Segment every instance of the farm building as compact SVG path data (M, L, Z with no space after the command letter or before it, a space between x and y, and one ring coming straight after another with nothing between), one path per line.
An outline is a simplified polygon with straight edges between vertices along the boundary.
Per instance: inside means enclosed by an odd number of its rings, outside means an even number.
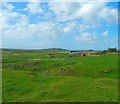
M84 53L80 51L72 51L68 54L71 56L90 56L90 54Z
M72 51L68 54L71 55L80 55L82 53L79 51Z
M81 51L72 51L68 54L71 56L101 56L94 53L85 52Z

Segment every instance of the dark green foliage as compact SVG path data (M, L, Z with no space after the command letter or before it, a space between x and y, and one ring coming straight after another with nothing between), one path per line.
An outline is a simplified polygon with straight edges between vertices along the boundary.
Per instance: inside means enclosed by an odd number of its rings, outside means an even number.
M117 48L108 48L108 50L106 51L111 52L117 52Z

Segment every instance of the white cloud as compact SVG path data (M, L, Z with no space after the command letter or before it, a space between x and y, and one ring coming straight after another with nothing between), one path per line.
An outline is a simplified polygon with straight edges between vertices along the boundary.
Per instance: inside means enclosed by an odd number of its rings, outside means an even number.
M41 7L40 8L40 3L38 2L31 2L27 4L27 8L24 8L25 12L27 9L30 13L34 14L38 13L42 13L43 11Z
M109 36L109 33L107 29L102 35L102 36L107 37Z
M92 4L88 3L89 4L83 3L53 3L53 2L49 4L50 8L53 12L52 12L48 12L43 16L47 16L44 18L47 18L48 21L44 21L40 22L39 20L36 24L31 24L29 23L29 19L27 15L23 14L20 12L15 12L12 10L16 8L14 6L10 4L10 6L8 3L3 6L7 7L3 10L4 11L0 10L0 15L4 17L5 18L0 18L0 22L1 21L4 23L2 24L3 30L3 37L5 40L6 41L19 41L32 39L34 37L41 41L37 44L35 44L39 46L42 47L45 43L45 41L50 41L50 42L46 42L50 45L48 46L52 46L56 43L55 42L51 42L55 39L58 40L62 39L57 39L62 36L63 39L65 36L65 34L69 34L74 37L73 35L77 34L75 33L81 34L75 37L75 39L79 42L93 43L98 42L98 38L97 34L93 33L89 33L88 34L87 29L94 28L90 25L86 23L94 23L97 21L98 23L100 19L104 20L107 22L111 23L115 21L115 17L114 15L112 21L111 19L107 20L111 15L111 18L113 14L116 15L116 9L108 8L107 6L108 12L106 11L105 7L106 8L105 4L97 4L92 6ZM43 11L40 6L39 3L29 3L25 9L29 11L30 13L34 14L39 13L43 13ZM51 13L54 13L56 16L56 20L52 22L50 22L49 18L50 16L53 20L53 14ZM105 36L108 36L108 31L106 31L101 35ZM106 13L106 12L110 15L104 14ZM82 20L81 22L81 19L85 21L83 22ZM80 19L80 20L76 20L76 19ZM42 45L40 46L40 44L41 43ZM104 16L99 16L102 15ZM92 13L92 17L91 15Z
M65 29L64 27L64 33L68 33L71 32L71 28L66 27Z
M64 25L64 33L73 33L77 31L78 32L82 32L88 29L92 28L93 27L85 24L79 24L81 23L74 21L70 21L72 22L69 22L65 24Z
M102 20L103 19L108 22L111 23L115 23L113 22L117 23L118 21L118 13L117 9L105 7L106 8L102 8L104 9L100 12L100 16Z
M58 34L58 31L55 24L52 22L42 22L38 24L35 24L29 25L29 30L30 28L32 33L37 35L41 37L52 36L54 36Z
M65 24L64 27L64 33L71 33L71 32L75 31L77 23L75 22L69 22ZM78 27L77 26L77 28L78 28Z
M4 32L4 37L9 39L10 38L12 39L14 36L14 39L22 39L29 38L33 36L35 36L41 38L55 37L59 34L58 31L59 31L54 24L55 23L49 22L42 22L38 24L29 24L23 25L19 23L19 24L12 25L11 24L11 28L9 28L10 25L7 25L4 29L3 34Z
M28 0L28 2L41 2L41 0Z
M53 22L48 22L50 21L44 22L39 22L36 24L31 24L28 22L29 20L28 16L22 14L17 12L12 11L12 9L8 8L6 8L2 10L0 8L0 13L1 17L0 20L2 23L0 27L1 28L3 29L3 38L7 40L14 40L14 39L18 40L30 38L34 36L39 37L41 39L52 37L54 38L61 33L62 29L61 31L60 28L56 26L57 25ZM5 7L10 4L7 3L3 6ZM12 5L11 6L12 8ZM2 18L3 17L5 18Z
M81 18L86 22L96 22L100 20L98 19L99 17L98 13L99 15L99 11L100 11L104 8L105 4L106 3L100 3L90 2L88 3L89 2L81 4L81 8L75 13L75 17L77 18Z
M3 9L6 9L10 11L14 9L15 7L12 5L4 2L3 4L2 2L2 6L6 8Z
M89 42L87 43L91 42L89 43L94 43L98 41L97 39L97 35L94 33L86 33L88 32L84 33L86 32L82 33L78 36L75 37L76 40L80 42Z
M3 10L1 7L0 10L0 21L1 25L0 23L0 28L3 28L4 31L8 29L9 29L9 30L14 28L14 29L17 27L13 26L17 24L22 26L23 25L24 25L28 23L28 17L25 15L21 14L17 12L14 12L12 11L14 7L15 8L14 6L8 3L3 3L2 8L3 6Z
M48 4L50 5L49 6L52 11L53 11L56 16L56 20L59 21L65 21L77 19L81 19L85 22L88 23L88 22L92 24L93 23L100 22L98 21L104 20L106 22L113 23L117 22L118 13L117 9L109 7L106 4L108 3L104 2L63 2L59 3L53 2Z
M74 0L74 2L84 2L82 3L87 2L118 2L118 0ZM62 2L59 0L49 0L52 2ZM73 0L64 0L64 2L73 2Z
M52 10L56 16L57 21L65 21L71 19L71 17L74 13L75 12L79 9L80 5L79 3L75 2L60 2L62 3L56 2L50 2L49 4L50 10Z

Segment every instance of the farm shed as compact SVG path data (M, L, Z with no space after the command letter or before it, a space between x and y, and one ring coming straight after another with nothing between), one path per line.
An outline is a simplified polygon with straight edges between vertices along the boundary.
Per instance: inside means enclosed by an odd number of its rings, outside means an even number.
M68 54L71 56L100 56L95 54L85 52L79 51L72 51Z
M69 54L69 55L74 56L90 56L90 54L84 53L80 51L71 51Z

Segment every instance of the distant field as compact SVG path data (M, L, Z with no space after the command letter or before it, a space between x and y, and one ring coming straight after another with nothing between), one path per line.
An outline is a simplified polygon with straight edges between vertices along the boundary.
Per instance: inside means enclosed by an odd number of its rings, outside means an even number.
M83 57L79 56L74 56L70 57L68 53L69 53L69 51L61 50L51 50L31 51L27 51L5 50L3 51L2 62L3 68L2 72L3 84L2 88L3 92L2 98L4 102L10 102L8 101L19 102L23 101L26 102L80 102L117 102L118 100L118 55L116 54L109 54L102 56L87 56Z

